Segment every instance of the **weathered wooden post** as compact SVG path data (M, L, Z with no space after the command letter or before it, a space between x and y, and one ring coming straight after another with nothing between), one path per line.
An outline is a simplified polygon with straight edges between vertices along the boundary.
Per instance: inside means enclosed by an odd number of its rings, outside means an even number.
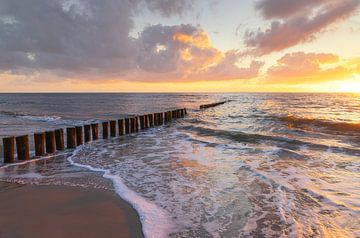
M169 122L170 121L174 120L173 119L173 116L172 111L168 111Z
M29 143L29 139L28 135L22 135L24 136L20 136L16 137L16 141L17 155L18 160L29 160L30 158Z
M169 112L167 111L165 112L166 122L170 122L171 120L169 114Z
M184 113L186 116L187 112L187 109L185 107L184 109Z
M63 129L56 129L55 132L56 148L59 152L60 151L64 150L65 146L64 145L64 136Z
M132 133L136 132L135 131L135 118L131 117L133 118L130 118L131 128L130 126L131 132Z
M140 129L143 130L144 128L145 115L141 115L140 117L139 115L140 121Z
M45 133L41 132L42 133L34 133L35 152L35 156L39 157L40 156L44 156L45 154Z
M154 126L153 119L153 114L148 114L147 117L148 115L149 123L149 127L153 127Z
M68 128L66 129L67 137L67 148L72 149L72 148L76 148L76 128Z
M3 138L3 147L4 159L4 163L10 163L14 162L14 154L15 142L15 138L13 137L6 137L8 138Z
M154 126L157 126L158 124L158 118L157 113L155 113L153 114L154 122Z
M130 119L129 118L125 118L125 134L129 134L130 132Z
M169 121L172 121L173 117L172 119L172 113L173 112L169 111L168 112Z
M111 120L110 123L110 136L112 137L116 137L116 122L115 120Z
M75 127L76 129L76 138L77 146L79 146L83 144L83 127L81 126L77 126Z
M139 116L135 116L135 132L138 132L139 130Z
M97 123L93 123L92 125L91 123L92 132L92 136L93 140L98 140L98 125Z
M122 135L124 135L124 120L123 119L119 119L118 122L118 129L120 137Z
M161 122L162 117L161 119L161 113L158 113L158 125L162 125L162 120Z
M144 126L146 129L150 127L149 124L149 115L144 115Z
M45 132L46 140L46 153L50 154L55 153L56 149L55 135L54 131L47 131Z
M160 114L160 125L163 125L164 123L164 114L162 111Z
M164 119L165 123L168 123L169 121L168 112L166 112L168 111L164 112Z
M85 141L86 143L90 141L91 141L91 126L89 125L84 125L84 133Z
M103 139L108 139L109 135L109 133L108 124L110 123L106 122L102 122L102 129Z

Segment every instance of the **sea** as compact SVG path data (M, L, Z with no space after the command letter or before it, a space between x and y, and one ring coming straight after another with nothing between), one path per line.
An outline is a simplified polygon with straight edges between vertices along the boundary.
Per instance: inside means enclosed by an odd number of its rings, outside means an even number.
M32 134L36 132L121 118L131 115L137 115L165 111L176 108L187 108L188 114L165 125L152 128L130 135L88 143L73 150L68 150L28 163L0 165L0 181L23 184L59 184L68 186L97 187L107 186L132 205L139 214L145 236L158 238L165 237L360 237L360 94L278 93L184 93L162 94L111 93L107 94L42 94L0 94L0 138L26 134L30 135L31 150L33 154ZM199 109L200 105L224 100L232 100L225 104L204 110ZM90 173L110 181L109 185L98 183Z

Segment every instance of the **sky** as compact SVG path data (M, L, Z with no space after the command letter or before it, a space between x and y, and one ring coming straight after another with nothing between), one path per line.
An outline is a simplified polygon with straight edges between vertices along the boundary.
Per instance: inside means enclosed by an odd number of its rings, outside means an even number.
M177 0L30 0L24 1L0 0L0 92L356 92L360 92L360 0Z

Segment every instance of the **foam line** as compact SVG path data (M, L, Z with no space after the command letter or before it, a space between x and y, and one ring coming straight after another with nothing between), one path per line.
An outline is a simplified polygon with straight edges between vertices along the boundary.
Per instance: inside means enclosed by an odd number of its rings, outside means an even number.
M170 222L171 220L170 215L166 211L154 204L148 201L144 198L140 196L125 185L121 177L114 175L108 170L97 168L87 165L85 165L74 162L73 158L78 150L79 150L84 146L80 146L75 150L73 155L67 158L67 159L72 165L90 170L95 172L99 172L103 173L103 177L112 181L114 187L117 194L123 199L133 206L133 207L139 214L142 225L142 229L145 237L152 238L158 238L167 237L174 228L174 225Z

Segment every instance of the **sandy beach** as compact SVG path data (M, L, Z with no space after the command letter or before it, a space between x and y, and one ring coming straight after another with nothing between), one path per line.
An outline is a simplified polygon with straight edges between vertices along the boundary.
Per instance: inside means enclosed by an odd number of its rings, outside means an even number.
M138 214L129 204L119 198L114 192L99 189L63 186L43 185L39 186L35 185L23 185L1 182L0 197L0 237L4 238L27 237L54 237L52 238L62 237L143 237L141 225Z

